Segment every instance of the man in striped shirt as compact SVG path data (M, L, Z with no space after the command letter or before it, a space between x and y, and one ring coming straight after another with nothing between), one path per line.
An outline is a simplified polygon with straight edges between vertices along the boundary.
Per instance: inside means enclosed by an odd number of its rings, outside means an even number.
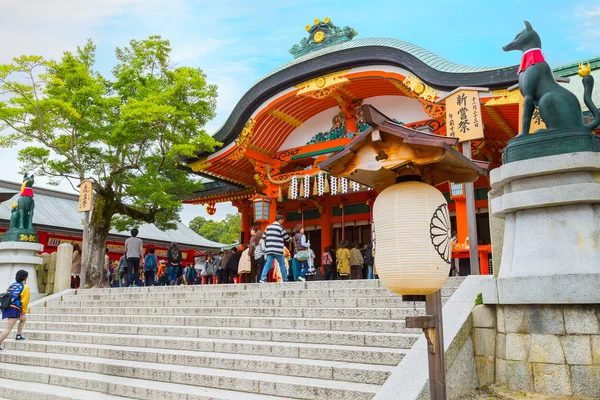
M261 276L260 283L265 283L267 279L267 275L273 265L274 259L278 262L283 280L287 282L287 273L284 256L284 242L292 240L282 225L284 218L282 215L277 215L275 222L269 225L266 229L264 234L265 246L266 262Z

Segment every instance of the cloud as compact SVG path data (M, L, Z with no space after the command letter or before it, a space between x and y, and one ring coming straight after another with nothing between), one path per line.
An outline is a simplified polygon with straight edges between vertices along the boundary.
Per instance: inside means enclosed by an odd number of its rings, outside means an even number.
M600 26L598 26L597 21L600 16L600 4L590 4L590 1L577 6L575 10L575 21L579 29L578 34L572 39L578 42L577 51L588 51L596 53L600 53Z

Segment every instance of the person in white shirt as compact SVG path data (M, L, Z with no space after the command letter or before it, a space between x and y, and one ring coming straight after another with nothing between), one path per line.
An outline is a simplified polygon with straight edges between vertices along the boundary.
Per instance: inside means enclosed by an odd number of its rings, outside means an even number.
M133 286L139 286L139 276L140 261L144 256L143 243L142 239L138 238L137 236L139 232L137 228L131 229L131 237L125 241L125 255L127 259L128 266L126 286L132 287Z

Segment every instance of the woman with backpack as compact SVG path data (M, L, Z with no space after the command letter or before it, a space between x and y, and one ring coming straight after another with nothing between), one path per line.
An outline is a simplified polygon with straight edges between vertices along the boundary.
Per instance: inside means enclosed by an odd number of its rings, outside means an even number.
M128 264L126 255L124 255L119 259L118 268L118 273L120 285L120 287L127 287L128 285Z
M158 268L158 259L155 254L155 248L149 248L148 253L144 259L143 267L145 280L145 286L147 287L155 285L155 274Z
M175 285L178 278L178 275L181 276L183 275L183 271L181 271L181 275L179 275L179 270L181 265L182 257L182 253L178 246L177 242L172 242L171 246L168 250L167 254L168 262L168 277L169 285Z
M28 307L30 294L29 289L26 283L28 276L28 272L24 270L20 270L16 273L15 282L8 287L7 294L9 293L10 301L6 308L3 307L2 312L2 319L8 319L6 328L0 335L0 351L4 351L5 349L2 344L8 336L17 322L19 322L17 329L16 341L25 341L28 339L22 336L22 333L26 320L25 316L28 311Z

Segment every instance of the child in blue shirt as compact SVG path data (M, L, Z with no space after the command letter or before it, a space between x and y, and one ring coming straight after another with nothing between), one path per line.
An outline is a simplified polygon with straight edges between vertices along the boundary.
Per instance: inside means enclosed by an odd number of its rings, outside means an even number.
M8 336L17 322L19 322L17 330L17 334L15 340L20 341L24 341L28 339L22 336L22 333L26 319L25 315L28 311L29 299L30 295L28 286L26 284L28 276L28 272L24 270L19 270L16 274L16 282L10 285L6 292L11 293L11 303L9 307L2 311L2 319L8 319L6 328L0 335L0 351L4 351L3 342Z

